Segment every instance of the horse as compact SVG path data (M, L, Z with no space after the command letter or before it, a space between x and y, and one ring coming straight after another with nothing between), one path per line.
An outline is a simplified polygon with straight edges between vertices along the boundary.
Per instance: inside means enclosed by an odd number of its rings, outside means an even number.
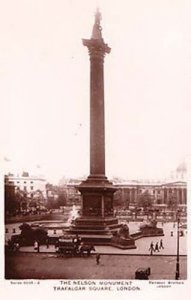
M81 246L79 250L80 251L80 255L84 255L86 252L88 257L89 255L90 257L91 251L96 251L94 246L93 245L85 244Z

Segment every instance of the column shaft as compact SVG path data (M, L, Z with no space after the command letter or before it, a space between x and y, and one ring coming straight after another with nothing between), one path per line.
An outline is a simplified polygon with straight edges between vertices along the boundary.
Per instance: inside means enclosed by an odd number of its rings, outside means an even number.
M104 116L104 83L103 58L103 54L98 54L101 56L95 56L94 53L90 53L91 68L90 73L90 175L105 175L105 139Z

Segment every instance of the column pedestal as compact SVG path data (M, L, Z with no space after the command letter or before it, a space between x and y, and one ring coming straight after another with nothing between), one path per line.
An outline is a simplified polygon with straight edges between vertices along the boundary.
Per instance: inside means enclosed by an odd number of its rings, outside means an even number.
M112 241L113 235L118 232L121 226L118 222L118 219L114 216L113 205L113 195L117 189L113 185L113 184L106 179L104 180L100 178L96 179L89 176L87 180L82 182L78 188L82 195L82 209L81 216L75 220L74 224L71 225L70 229L70 233L74 234L78 234L85 242L91 242L95 244L110 244Z

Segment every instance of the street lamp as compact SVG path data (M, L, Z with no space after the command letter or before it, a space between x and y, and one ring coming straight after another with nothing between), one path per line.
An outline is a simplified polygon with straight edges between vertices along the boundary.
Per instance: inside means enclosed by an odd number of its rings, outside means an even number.
M175 280L179 280L180 275L180 271L179 256L179 236L180 238L179 232L179 228L180 220L178 215L178 211L177 213L177 252L176 263L176 267Z

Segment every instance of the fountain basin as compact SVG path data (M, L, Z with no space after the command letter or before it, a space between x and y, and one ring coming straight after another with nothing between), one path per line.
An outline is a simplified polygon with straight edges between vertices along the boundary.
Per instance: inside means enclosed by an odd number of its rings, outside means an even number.
M57 221L41 221L43 222L39 222L31 224L31 227L34 228L42 228L46 230L53 229L60 229L69 228L70 224L69 222Z

